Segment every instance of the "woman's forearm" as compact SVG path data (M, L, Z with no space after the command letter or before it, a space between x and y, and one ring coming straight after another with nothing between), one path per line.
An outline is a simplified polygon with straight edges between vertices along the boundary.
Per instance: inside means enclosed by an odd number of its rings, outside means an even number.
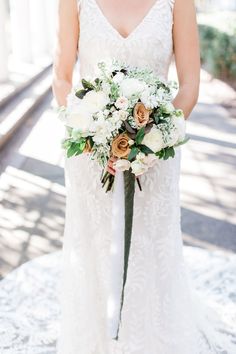
M176 109L182 109L184 113L185 119L187 119L192 111L197 102L198 98L199 89L198 85L194 86L192 84L190 85L185 84L185 85L180 86L178 93L174 99L172 103Z
M66 106L66 100L67 96L71 90L72 85L71 82L70 82L66 80L54 78L52 85L53 93L58 105L61 106Z

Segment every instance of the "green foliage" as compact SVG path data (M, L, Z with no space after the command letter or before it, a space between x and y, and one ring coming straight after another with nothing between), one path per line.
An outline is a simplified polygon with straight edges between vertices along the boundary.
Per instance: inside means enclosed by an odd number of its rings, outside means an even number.
M136 155L138 154L139 150L136 146L133 146L131 149L130 154L129 152L128 160L131 161L134 159L135 159Z
M86 140L85 138L81 138L78 142L70 141L70 143L68 147L67 145L68 149L67 152L67 156L68 158L71 157L75 155L76 156L82 154L86 144Z
M135 140L135 141L137 145L141 144L142 141L145 135L145 129L143 126L142 128L138 130Z
M85 90L91 90L95 89L95 86L91 83L85 79L83 78L81 81L83 86Z
M142 152L147 155L149 154L153 154L154 153L150 148L145 145L140 145L139 147L141 152Z
M76 97L80 98L78 99L83 99L83 98L86 94L88 91L84 89L79 89L81 90L76 91L75 96L76 94Z
M157 156L161 159L167 160L167 159L171 157L173 158L175 155L174 147L167 147L165 148L160 151L156 153L156 157Z
M199 27L200 40L201 54L201 60L206 69L212 74L217 77L224 79L236 79L236 37L225 32L223 32L214 27L203 24L200 24Z

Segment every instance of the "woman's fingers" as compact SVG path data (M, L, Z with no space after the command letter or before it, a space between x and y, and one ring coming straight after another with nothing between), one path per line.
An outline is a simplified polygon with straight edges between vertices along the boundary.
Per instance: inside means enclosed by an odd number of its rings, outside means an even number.
M118 159L115 157L111 157L108 162L107 167L107 171L113 175L115 175L115 171L116 173L113 163Z
M109 161L113 162L117 161L117 157L112 156Z
M109 167L107 167L107 171L114 176L115 174L115 170Z

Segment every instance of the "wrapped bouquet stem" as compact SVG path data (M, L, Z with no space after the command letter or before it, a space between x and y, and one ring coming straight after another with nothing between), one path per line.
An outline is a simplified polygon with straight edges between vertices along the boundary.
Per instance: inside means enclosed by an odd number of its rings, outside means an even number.
M112 157L116 159L114 166L116 170L124 173L124 203L125 209L124 216L125 220L124 235L124 263L122 287L120 302L119 321L121 318L124 297L125 285L127 277L129 256L131 243L133 216L133 206L135 190L135 180L142 189L138 178L154 166L158 159L166 160L175 156L175 147L185 143L188 139L185 134L186 122L182 110L176 108L172 105L173 91L177 88L176 83L164 81L158 77L150 70L130 66L114 61L109 65L104 62L98 63L98 74L94 79L82 78L80 87L73 88L67 99L67 107L59 107L59 117L64 121L67 132L67 137L63 139L62 146L66 149L67 157L77 156L88 151L91 158L97 161L102 168L101 185L106 192L112 192L115 177L107 171L107 163ZM119 326L114 339L118 339Z

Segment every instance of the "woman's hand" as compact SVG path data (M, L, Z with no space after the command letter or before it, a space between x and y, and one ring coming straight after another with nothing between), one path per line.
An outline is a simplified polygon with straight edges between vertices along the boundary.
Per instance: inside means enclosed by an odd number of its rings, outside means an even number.
M107 171L114 176L116 172L116 171L113 164L117 161L117 158L113 156L113 157L110 158L107 165Z

